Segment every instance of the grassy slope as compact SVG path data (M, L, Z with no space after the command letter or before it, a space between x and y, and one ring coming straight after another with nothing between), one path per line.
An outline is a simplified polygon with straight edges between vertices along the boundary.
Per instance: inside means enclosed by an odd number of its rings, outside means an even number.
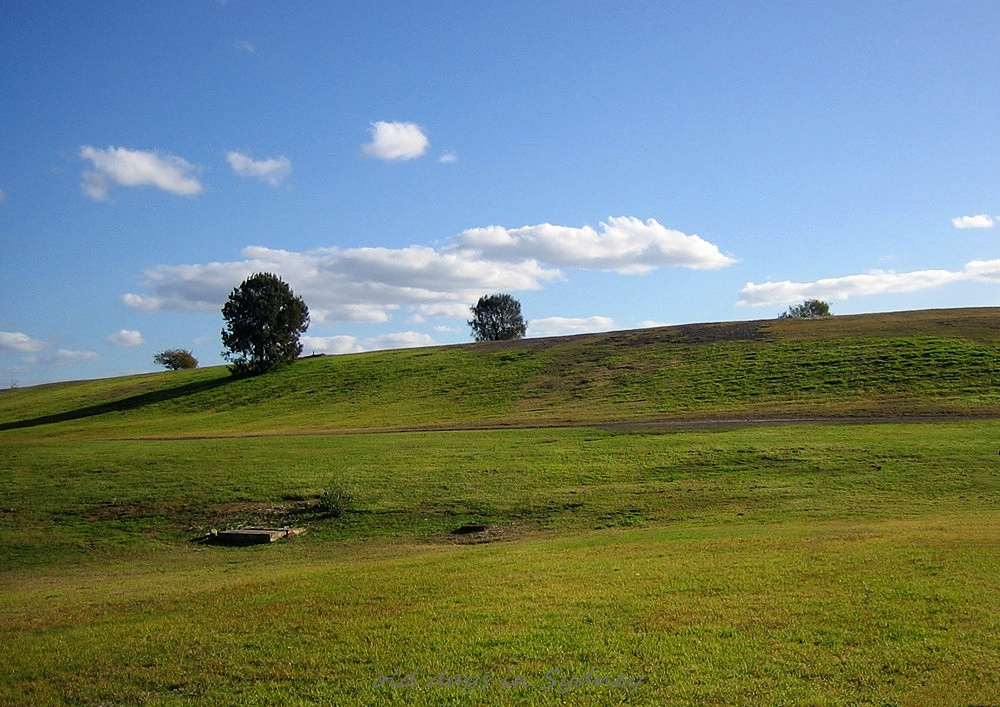
M1000 310L989 308L838 317L818 321L782 320L674 327L495 344L418 349L307 359L266 376L231 381L223 367L4 391L0 396L0 430L15 438L71 435L83 437L184 436L332 430L551 425L744 416L995 415L1000 409Z
M0 393L0 698L1 704L610 704L1000 704L1000 655L1000 483L996 452L1000 420L959 420L961 413L996 415L1000 311L991 309L694 326L482 346L464 346L305 360L266 377L233 382L219 369L37 387ZM948 423L778 427L667 434L589 429L517 429L517 425L760 415L861 415L954 415ZM294 522L310 529L294 541L251 549L202 548L186 540L209 527L256 521ZM323 518L310 505L333 478L352 489L355 508L342 519ZM589 672L644 679L635 692L601 686L566 687L552 680ZM508 542L464 544L448 532L467 522L494 523ZM490 685L430 686L443 673L492 677ZM369 426L400 429L392 434L296 435L303 430L347 430ZM415 687L376 685L395 670L415 675ZM401 431L410 426L474 428L447 432ZM225 437L250 432L279 432L277 437Z

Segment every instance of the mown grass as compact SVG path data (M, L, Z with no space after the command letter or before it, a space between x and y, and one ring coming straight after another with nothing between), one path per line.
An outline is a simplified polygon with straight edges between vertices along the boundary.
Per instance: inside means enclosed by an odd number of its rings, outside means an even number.
M994 674L1000 663L1000 543L996 442L1000 421L927 424L796 426L694 433L619 433L582 429L516 430L198 440L43 442L4 446L3 571L0 575L0 629L7 678L0 681L0 704L606 704L994 704L1000 697ZM310 533L278 545L246 549L213 548L187 542L214 520L251 518L263 507L316 496L332 476L353 488L357 506L339 519L299 515ZM503 527L502 543L462 544L450 531L470 521ZM632 690L563 680L589 675L642 681Z
M451 347L305 360L266 376L236 381L217 368L5 391L0 402L0 704L309 704L1000 705L1000 456L1000 420L962 418L997 415L997 310L960 310L799 322L784 321L692 326L501 345ZM882 424L806 424L680 432L640 424L665 419L868 416ZM226 549L190 542L210 528L252 523L306 526L307 534L264 547ZM337 518L319 508L323 492L336 487L351 495L352 505ZM488 532L457 535L467 525L487 526ZM887 424L888 417L935 419Z
M934 514L915 519L717 527L686 523L673 527L586 532L477 546L347 545L296 544L241 550L176 550L151 559L3 577L5 678L0 685L0 701L11 704L594 704L957 705L996 704L1000 693L995 677L1000 661L998 639L1000 546L995 514ZM581 680L588 675L620 681L620 688Z
M259 523L305 525L316 540L364 540L376 537L430 538L471 523L499 525L512 535L543 530L577 530L695 520L710 524L886 517L926 512L930 508L995 509L1000 498L996 443L1000 422L775 428L686 434L617 433L584 429L501 430L233 439L14 442L0 448L0 466L6 483L0 489L0 563L7 567L95 556L106 557L145 546L183 542L214 527ZM330 485L342 485L353 497L353 508L333 524L314 505Z

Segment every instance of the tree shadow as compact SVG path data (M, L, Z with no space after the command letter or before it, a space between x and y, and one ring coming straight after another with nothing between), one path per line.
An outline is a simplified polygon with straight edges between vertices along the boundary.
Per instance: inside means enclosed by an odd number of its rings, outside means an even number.
M206 381L195 382L135 395L113 401L33 418L0 423L0 431L27 428L83 419L110 413L131 411L150 405L209 391L228 384L234 379L230 376Z

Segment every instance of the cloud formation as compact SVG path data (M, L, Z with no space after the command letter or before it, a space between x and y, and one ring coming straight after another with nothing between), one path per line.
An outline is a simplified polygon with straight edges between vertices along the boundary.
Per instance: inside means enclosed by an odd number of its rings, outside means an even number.
M535 262L499 263L481 259L463 251L445 252L419 246L397 249L381 248L319 249L302 253L251 246L242 250L243 260L195 265L157 266L146 271L144 284L153 291L150 295L127 293L122 300L130 307L144 311L218 311L233 288L254 272L271 272L281 275L308 304L313 321L386 322L391 311L407 304L425 315L449 310L466 312L467 302L476 300L485 290L538 290L544 281L559 277L559 271L545 268Z
M991 216L984 214L979 215L958 217L952 219L952 223L955 228L965 229L990 228L994 226L994 221Z
M528 324L527 335L531 337L545 337L572 334L602 332L614 330L617 326L613 319L605 316L593 316L584 318L550 317L531 320Z
M409 331L387 334L360 340L353 336L342 335L326 337L302 336L300 340L305 355L318 354L337 354L356 353L364 351L431 346L436 343L430 335L418 332Z
M60 349L52 356L47 358L45 362L53 365L68 366L99 360L100 356L96 352Z
M41 351L45 348L45 344L39 340L33 339L27 335L20 332L8 332L0 331L0 351L13 351L25 353L29 353Z
M905 273L877 270L864 274L823 279L812 282L797 282L787 281L759 284L749 283L740 291L738 305L751 306L784 305L807 299L842 300L857 296L912 292L930 289L954 282L963 281L987 282L1000 284L1000 260L977 260L967 263L961 271L935 270L924 270Z
M182 158L153 151L141 151L112 146L102 150L89 146L82 146L79 153L82 159L89 160L94 167L93 171L84 171L82 175L82 187L85 194L96 201L107 201L111 185L129 186L153 186L176 195L191 196L202 193L203 187L195 175L197 168Z
M631 217L617 217L600 224L600 231L588 226L579 228L547 224L511 229L496 226L467 230L458 236L459 245L498 260L533 258L555 266L610 271L626 274L644 273L664 266L680 266L698 270L722 268L737 262L735 258L724 255L717 246L697 236L666 228L653 219L645 221Z
M245 177L254 177L266 182L275 187L279 186L282 181L291 174L292 168L291 161L285 156L254 161L250 156L233 151L227 154L227 161L237 175Z
M108 342L116 346L127 348L136 347L145 343L143 336L139 331L135 330L122 329L106 337Z
M218 312L234 287L253 272L271 272L282 276L308 304L313 321L386 322L393 311L405 306L416 317L467 317L469 304L486 292L539 290L549 282L565 278L561 266L606 270L632 275L670 264L697 269L722 267L734 261L705 240L661 227L655 220L613 219L598 232L588 227L577 228L543 225L510 230L498 227L465 231L438 248L411 246L403 248L366 247L344 249L327 247L300 253L257 246L244 247L240 260L200 264L156 266L145 271L142 283L149 293L127 293L122 300L133 309L151 312L160 311Z
M371 124L372 141L361 146L363 151L368 156L389 161L400 161L413 159L422 156L426 151L429 145L429 140L421 127L413 123L405 122L389 122L379 121Z

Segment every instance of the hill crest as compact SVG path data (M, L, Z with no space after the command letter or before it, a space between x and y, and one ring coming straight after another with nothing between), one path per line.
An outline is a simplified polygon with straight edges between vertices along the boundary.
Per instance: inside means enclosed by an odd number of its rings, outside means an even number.
M196 436L380 430L609 424L710 419L1000 414L1000 307L837 316L816 320L777 319L683 325L504 342L474 343L299 359L295 364L256 378L231 379L224 367L55 384L5 391L0 397L0 434L85 437Z

